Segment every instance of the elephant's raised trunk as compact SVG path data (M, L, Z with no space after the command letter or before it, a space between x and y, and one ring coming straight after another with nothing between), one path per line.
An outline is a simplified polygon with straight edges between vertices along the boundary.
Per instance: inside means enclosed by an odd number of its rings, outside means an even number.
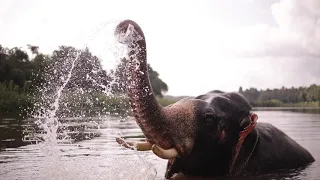
M156 144L161 147L165 149L171 148L171 143L164 137L165 127L167 127L166 122L166 118L164 113L163 108L157 101L152 89L149 78L147 69L146 48L146 43L145 39L144 34L138 24L133 21L129 20L125 20L118 24L115 31L115 36L119 42L128 46L128 50L127 77L127 91L131 107L135 118L137 123L146 137L149 142Z

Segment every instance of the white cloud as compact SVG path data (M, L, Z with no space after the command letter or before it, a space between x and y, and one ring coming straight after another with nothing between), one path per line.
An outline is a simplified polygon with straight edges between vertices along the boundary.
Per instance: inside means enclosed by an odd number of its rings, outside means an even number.
M276 27L265 24L261 24L236 28L229 30L230 38L227 39L226 43L227 49L238 55L258 57L270 56L283 57L296 57L301 56L301 58L314 56L318 57L320 53L320 1L316 0L307 0L303 1L295 0L283 0L274 4L271 7L273 17L277 23Z
M271 7L271 13L277 24L274 26L269 24L261 23L248 26L242 26L235 28L229 28L225 30L225 36L221 37L223 43L221 47L221 51L233 55L234 59L254 68L247 68L247 73L238 74L243 78L240 82L244 87L272 88L278 88L282 86L305 86L314 83L320 84L320 1L316 0L308 0L304 1L294 0L284 0L274 3Z

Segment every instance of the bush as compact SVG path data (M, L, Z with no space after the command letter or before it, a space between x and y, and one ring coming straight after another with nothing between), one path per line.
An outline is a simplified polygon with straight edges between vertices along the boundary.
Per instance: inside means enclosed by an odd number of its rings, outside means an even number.
M14 85L12 81L8 82L10 83L0 83L0 115L3 116L13 115L16 116L21 114L25 115L30 107L32 107L31 99L29 98L26 87L21 88L17 85Z
M272 100L262 101L253 102L252 105L255 107L279 107L283 106L283 102L279 100L275 99Z
M157 100L159 103L160 104L163 106L167 106L176 102L176 100L166 98L162 98L158 97Z

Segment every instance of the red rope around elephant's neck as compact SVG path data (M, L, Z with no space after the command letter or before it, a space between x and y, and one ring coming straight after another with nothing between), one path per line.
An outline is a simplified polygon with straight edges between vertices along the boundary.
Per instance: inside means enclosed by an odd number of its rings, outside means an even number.
M233 158L232 163L230 167L230 173L232 172L234 165L236 161L241 148L244 141L247 136L252 132L256 125L258 117L256 114L252 113L249 114L251 122L244 130L239 133L239 139L237 144L235 148L235 154Z

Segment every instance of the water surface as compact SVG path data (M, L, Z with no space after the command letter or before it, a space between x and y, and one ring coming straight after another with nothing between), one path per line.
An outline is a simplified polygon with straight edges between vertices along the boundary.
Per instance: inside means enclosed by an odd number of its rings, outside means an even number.
M166 165L166 161L157 157L150 152L138 152L126 149L119 146L114 139L120 131L121 135L134 136L137 141L142 139L135 136L142 135L141 131L132 119L121 122L116 118L105 118L100 120L90 121L98 126L91 127L91 131L99 132L100 136L71 143L62 143L57 145L43 144L28 145L12 148L6 148L0 152L0 179L8 180L19 179L23 180L58 179L73 179L77 180L82 179L153 179L163 179ZM271 174L261 177L253 177L250 179L300 179L311 180L320 178L320 114L316 113L297 112L274 110L255 111L259 116L259 122L267 122L271 123L286 133L304 147L309 150L316 160L313 164L302 170L297 170L290 173L286 172L279 174ZM2 128L6 126L2 124Z

